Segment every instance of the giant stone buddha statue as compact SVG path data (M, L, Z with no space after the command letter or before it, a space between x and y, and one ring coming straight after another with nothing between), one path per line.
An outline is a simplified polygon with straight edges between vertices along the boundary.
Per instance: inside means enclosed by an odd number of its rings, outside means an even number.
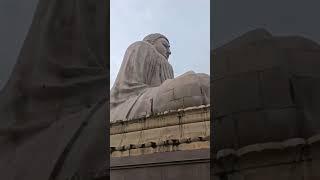
M108 73L106 50L106 38L107 34L106 27L102 24L107 23L107 1L95 0L88 1L82 0L39 0L33 21L9 81L0 93L0 179L7 180L39 180L93 179L94 173L104 166L108 166L108 129L106 125L108 103L106 94Z
M156 113L183 108L208 104L210 103L209 80L209 76L201 73L195 73L190 71L178 77L174 78L174 74L173 69L168 60L171 53L170 48L170 43L167 37L158 33L147 35L142 41L136 42L130 45L126 51L121 67L110 93L110 121L113 122L119 120L128 120L138 118Z

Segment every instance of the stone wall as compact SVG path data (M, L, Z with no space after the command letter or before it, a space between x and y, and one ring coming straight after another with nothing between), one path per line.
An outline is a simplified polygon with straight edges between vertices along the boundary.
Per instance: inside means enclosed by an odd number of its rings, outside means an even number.
M163 152L179 151L199 149L208 149L210 146L209 135L210 137L210 113L209 106L201 106L198 107L183 109L175 111L167 112L148 117L126 121L120 121L110 124L110 147L111 157L118 157L133 156Z
M138 179L142 180L147 179L157 180L166 179L189 179L210 180L210 107L209 105L166 112L143 118L126 121L119 121L110 124L110 154L111 158L110 167L110 176L112 180L127 180Z
M213 160L214 162L214 180L223 180L225 179L230 180L267 180L271 179L276 180L281 180L285 179L296 180L309 179L307 180L320 179L319 167L320 163L320 158L319 154L320 146L320 134L307 139L299 138L287 139L289 140L278 142L273 142L249 145L238 150L226 149L217 153Z

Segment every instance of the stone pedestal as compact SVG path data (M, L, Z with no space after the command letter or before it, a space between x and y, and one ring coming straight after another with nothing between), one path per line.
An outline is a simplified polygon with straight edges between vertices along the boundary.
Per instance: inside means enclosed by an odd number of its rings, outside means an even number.
M210 174L210 139L210 113L209 106L196 107L161 113L156 115L128 121L120 121L110 124L110 134L111 180L126 179L151 179L155 180L159 179L190 179L209 180Z

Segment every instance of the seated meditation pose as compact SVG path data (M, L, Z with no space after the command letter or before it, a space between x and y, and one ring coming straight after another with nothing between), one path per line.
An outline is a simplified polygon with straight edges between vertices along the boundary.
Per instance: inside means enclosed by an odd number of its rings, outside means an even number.
M0 180L68 180L75 179L90 180L97 176L94 172L99 172L101 168L108 166L108 128L106 128L107 111L109 103L106 96L108 74L106 54L106 29L103 22L107 23L106 6L107 1L95 0L88 1L84 0L39 0L32 24L8 83L0 92Z
M209 75L201 73L196 73L190 71L178 77L174 78L174 74L173 69L168 60L171 53L169 40L164 35L157 33L146 36L142 41L136 42L130 45L126 51L121 67L110 93L110 121L113 122L119 120L127 120L134 119L170 110L176 110L184 108L210 104Z

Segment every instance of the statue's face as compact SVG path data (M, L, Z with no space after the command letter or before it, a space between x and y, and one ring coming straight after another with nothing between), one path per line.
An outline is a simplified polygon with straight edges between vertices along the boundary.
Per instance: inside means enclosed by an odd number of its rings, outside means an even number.
M154 46L159 53L163 55L166 59L168 59L171 53L170 48L169 42L164 38L160 38L156 40L154 44Z

